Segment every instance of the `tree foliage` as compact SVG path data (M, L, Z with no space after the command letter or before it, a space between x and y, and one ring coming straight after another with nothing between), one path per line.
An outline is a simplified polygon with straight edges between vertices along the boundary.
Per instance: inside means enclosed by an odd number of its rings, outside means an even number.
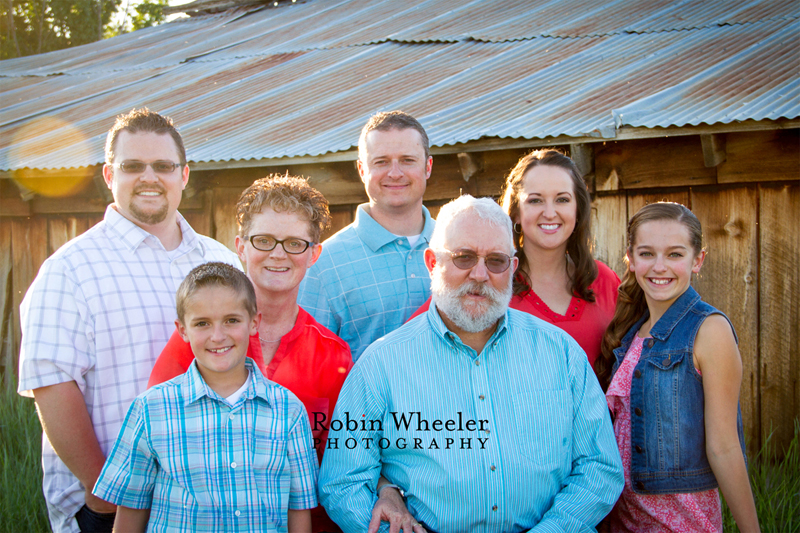
M129 5L130 0L0 0L0 59L5 59L52 51L84 44L157 24L165 19L161 9L167 5L167 0L147 0L137 5ZM122 12L115 19L114 15L122 8Z

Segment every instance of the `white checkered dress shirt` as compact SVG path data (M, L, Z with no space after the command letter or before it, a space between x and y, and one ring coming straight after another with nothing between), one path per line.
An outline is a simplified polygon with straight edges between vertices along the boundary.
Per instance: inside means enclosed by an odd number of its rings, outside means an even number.
M127 411L134 398L145 389L154 362L174 330L176 289L192 268L205 262L220 261L242 268L237 256L217 241L197 234L179 214L182 241L177 250L167 252L158 239L122 216L109 205L103 221L63 246L45 261L21 304L22 339L19 368L19 392L24 395L37 388L75 380L84 396L101 449L107 455L115 441ZM84 487L56 455L45 434L43 444L44 492L53 529L56 533L79 531L74 516L84 503Z

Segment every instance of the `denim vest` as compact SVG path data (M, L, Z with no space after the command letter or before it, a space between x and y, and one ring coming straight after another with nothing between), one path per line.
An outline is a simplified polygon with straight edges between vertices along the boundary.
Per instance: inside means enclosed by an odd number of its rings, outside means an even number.
M644 340L640 360L634 370L630 389L631 415L631 481L634 492L644 494L690 493L717 488L718 484L707 459L704 420L704 398L702 378L693 365L693 348L696 335L705 318L712 314L724 314L701 300L699 294L690 286L669 308L650 331L652 338ZM620 347L614 350L615 360L612 376L619 367L641 325L650 317L648 312L625 335ZM738 432L742 453L745 454L742 418L739 407L737 420Z

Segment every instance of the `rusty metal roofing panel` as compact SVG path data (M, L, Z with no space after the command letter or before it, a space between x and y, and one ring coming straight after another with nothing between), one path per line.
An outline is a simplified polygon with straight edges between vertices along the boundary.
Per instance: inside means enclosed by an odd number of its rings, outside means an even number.
M424 123L434 146L446 146L487 137L529 139L561 136L614 138L619 128L697 125L800 117L797 38L800 33L797 2L616 0L498 0L494 2L443 0L386 1L313 0L293 6L243 9L171 23L70 50L0 62L0 168L70 168L102 163L104 135L116 114L144 105L174 117L186 141L189 158L194 162L241 161L323 154L351 150L367 117L379 110L403 108ZM578 34L583 37L542 37L547 33Z

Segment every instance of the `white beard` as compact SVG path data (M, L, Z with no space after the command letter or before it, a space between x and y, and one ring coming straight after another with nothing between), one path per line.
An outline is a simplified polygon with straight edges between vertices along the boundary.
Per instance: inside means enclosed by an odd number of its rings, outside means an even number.
M437 266L433 271L431 280L432 300L438 310L448 317L456 326L465 331L472 333L477 333L492 328L505 313L512 296L512 279L510 275L507 287L501 291L489 286L488 283L482 283L474 281L468 281L456 288L448 287L444 281L441 268ZM469 293L477 294L487 297L488 302L472 309L468 309L462 302L462 298Z

